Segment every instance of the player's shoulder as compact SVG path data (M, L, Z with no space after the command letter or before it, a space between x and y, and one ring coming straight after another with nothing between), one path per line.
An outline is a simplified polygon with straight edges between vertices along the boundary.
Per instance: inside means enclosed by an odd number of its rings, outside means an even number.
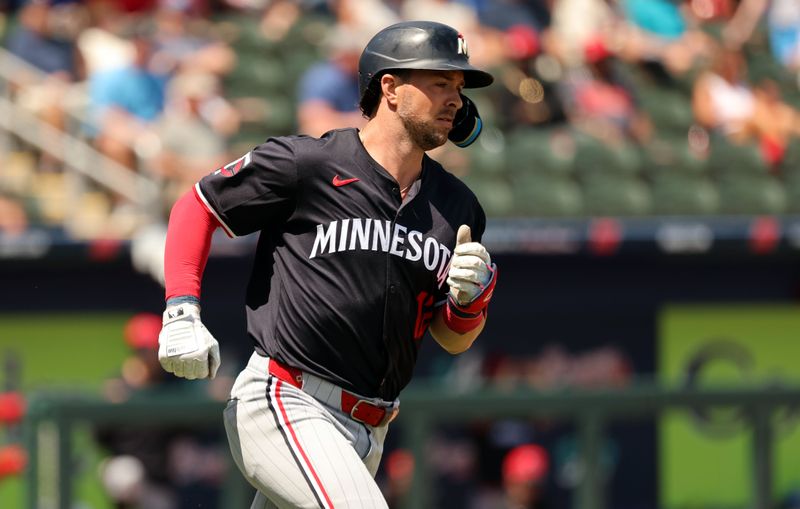
M312 156L316 154L325 154L330 158L332 149L337 146L343 146L348 147L354 145L353 141L356 136L356 130L352 128L343 128L329 131L319 137L316 137L304 134L295 134L268 138L264 143L256 147L256 151L271 151L276 145L284 147L290 150L298 157L307 156Z

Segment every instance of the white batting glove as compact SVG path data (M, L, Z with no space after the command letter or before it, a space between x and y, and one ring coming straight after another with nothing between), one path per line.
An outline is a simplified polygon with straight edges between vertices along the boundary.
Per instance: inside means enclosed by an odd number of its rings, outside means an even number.
M214 378L220 365L220 359L219 346L217 341L201 322L199 305L191 303L182 303L175 305L168 306L163 315L163 325L159 337L159 360L164 370L182 378L191 379Z
M494 268L492 264L490 255L482 244L471 241L471 228L466 225L461 225L458 230L456 243L448 274L447 282L450 288L450 294L459 306L466 306L474 301L490 284L494 276ZM486 297L487 302L491 295L491 291Z

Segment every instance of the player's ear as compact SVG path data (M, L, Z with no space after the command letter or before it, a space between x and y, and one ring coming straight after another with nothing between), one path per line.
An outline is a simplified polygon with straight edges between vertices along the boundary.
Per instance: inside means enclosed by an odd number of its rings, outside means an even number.
M390 73L386 73L381 76L380 83L382 93L390 106L395 107L398 103L398 87L402 84L402 80L397 76Z

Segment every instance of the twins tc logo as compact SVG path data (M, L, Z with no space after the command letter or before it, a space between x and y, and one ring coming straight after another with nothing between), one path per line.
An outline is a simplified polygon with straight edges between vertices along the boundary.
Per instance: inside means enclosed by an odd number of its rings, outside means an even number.
M248 152L243 156L228 164L214 171L212 175L218 175L220 174L225 177L230 177L234 175L251 162L251 152Z
M457 50L457 54L462 54L466 57L469 58L467 43L463 35L459 32L457 41L458 45Z

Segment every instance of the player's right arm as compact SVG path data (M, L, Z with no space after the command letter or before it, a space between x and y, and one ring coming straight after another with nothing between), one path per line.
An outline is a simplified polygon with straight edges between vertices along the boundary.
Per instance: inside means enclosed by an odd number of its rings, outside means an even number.
M163 326L159 336L159 361L165 370L186 379L213 378L220 364L219 344L200 320L200 291L202 276L208 257L213 232L221 224L201 201L193 187L173 205L168 226L165 253L166 310L163 315Z

